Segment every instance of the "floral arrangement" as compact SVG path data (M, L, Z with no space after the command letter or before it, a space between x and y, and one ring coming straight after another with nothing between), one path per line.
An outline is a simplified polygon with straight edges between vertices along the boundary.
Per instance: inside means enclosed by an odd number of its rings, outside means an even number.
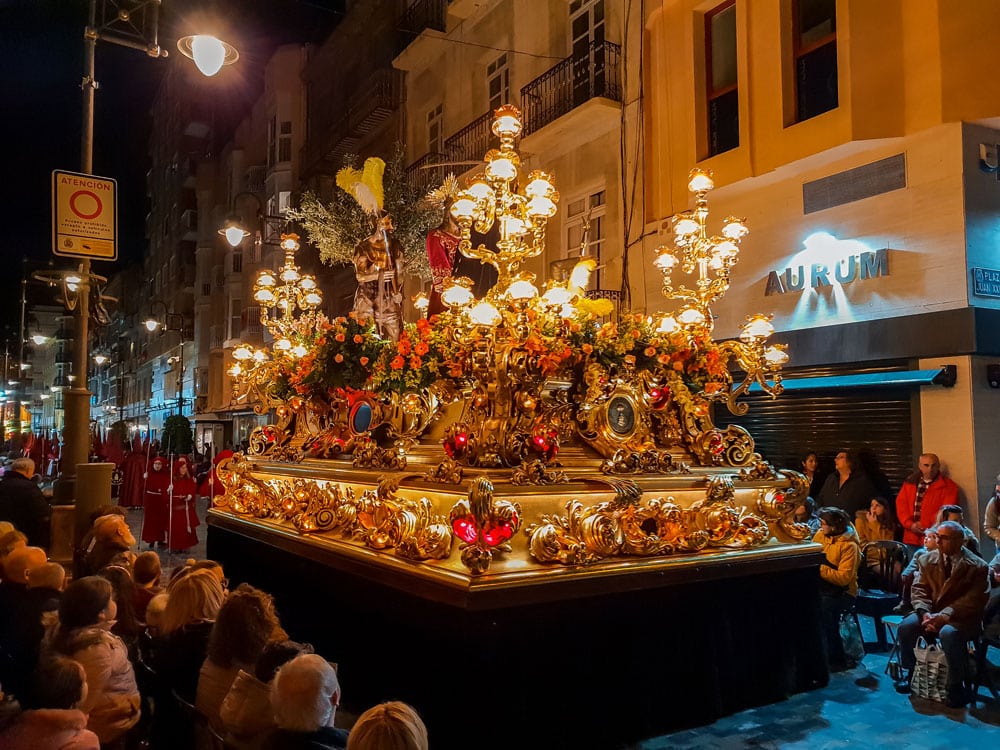
M443 319L440 325L432 325L426 318L413 323L405 323L398 342L386 342L373 369L370 385L371 390L386 390L400 392L420 390L439 380L446 379L461 380L464 376L466 355L465 348L453 328Z
M329 202L325 203L313 193L307 192L301 196L298 207L289 210L287 216L302 226L310 243L317 247L322 261L328 265L346 265L352 263L355 246L373 232L372 219L352 195L338 188ZM405 272L425 280L431 278L426 254L425 241L427 232L440 222L440 211L422 201L423 193L406 179L403 148L398 145L393 155L386 163L383 178L383 208L393 219L395 228L393 235L402 245ZM355 156L346 156L345 168L355 168L359 159Z

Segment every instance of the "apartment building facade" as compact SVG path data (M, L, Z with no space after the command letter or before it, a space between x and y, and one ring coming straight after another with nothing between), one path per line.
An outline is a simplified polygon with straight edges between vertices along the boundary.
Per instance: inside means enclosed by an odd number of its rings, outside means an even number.
M1000 460L995 414L1000 396L986 369L1000 356L996 218L1000 204L996 152L1000 82L979 73L990 65L993 44L976 5L921 1L808 0L699 2L670 0L648 7L643 29L646 227L644 270L650 268L657 244L670 241L670 217L689 208L686 174L694 165L714 170L716 190L709 195L712 217L744 216L750 231L727 298L715 308L717 336L736 336L745 314L759 311L773 314L777 340L790 344L789 391L775 402L757 398L745 423L774 462L784 464L807 446L829 455L850 445L871 444L896 486L922 451L936 452L964 491L973 526L982 515L979 499L991 495ZM645 289L647 310L662 309L658 275L637 270L634 285ZM911 373L939 370L952 365L953 387L935 385ZM810 375L831 375L831 389L804 388L793 380ZM863 388L861 375L883 384Z

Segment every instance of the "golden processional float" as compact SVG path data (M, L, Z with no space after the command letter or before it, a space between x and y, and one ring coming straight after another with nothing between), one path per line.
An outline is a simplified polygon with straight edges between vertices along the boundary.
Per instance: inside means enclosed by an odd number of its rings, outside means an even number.
M695 169L689 179L695 209L675 217L673 247L661 246L656 262L671 309L656 315L627 315L610 323L611 302L587 299L585 288L595 260L583 257L566 283L549 280L541 290L521 266L544 251L546 225L560 200L550 176L537 170L523 176L515 143L522 127L516 107L498 108L492 127L500 146L486 153L483 170L453 197L450 210L461 229L460 253L496 267L499 282L479 299L467 278L453 278L443 293L443 314L405 324L397 342L379 337L370 321L322 316L316 280L296 267L297 235L284 235L285 262L278 273L261 272L253 291L274 344L264 349L239 347L231 373L239 393L255 397L259 414L275 408L278 422L255 430L246 455L238 454L218 468L227 493L216 501L212 515L282 535L306 538L330 556L390 571L380 579L415 576L465 593L669 568L809 552L809 529L792 518L809 485L797 472L776 470L755 453L752 437L739 426L715 427L711 417L713 404L721 402L738 415L748 408L736 401L755 383L774 397L782 391L780 369L788 358L782 347L767 344L774 329L765 315L749 316L737 340L714 341L711 306L725 294L747 228L741 219L726 217L718 235L708 231L711 173ZM472 246L472 230L483 234L498 227L496 247Z

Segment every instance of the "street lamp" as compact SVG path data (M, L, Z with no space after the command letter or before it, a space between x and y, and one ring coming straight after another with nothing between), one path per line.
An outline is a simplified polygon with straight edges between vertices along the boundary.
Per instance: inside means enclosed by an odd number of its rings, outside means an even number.
M178 49L184 56L192 59L199 70L207 77L213 77L224 66L235 63L239 58L238 51L231 45L211 35L190 35L179 39L177 43Z
M90 0L87 24L84 31L85 47L85 69L81 86L83 94L81 144L81 173L93 175L94 100L97 87L95 58L97 42L102 41L139 50L154 58L167 57L168 53L158 43L158 16L161 0ZM64 443L62 467L64 480L60 495L67 498L76 496L77 465L89 462L89 392L84 378L80 378L75 386L64 393ZM73 361L75 372L86 373L88 356L89 292L91 277L89 257L83 257L77 278L66 280L66 285L79 293L77 308L77 341Z
M224 237L231 248L236 249L252 234L244 227L242 217L237 208L239 202L242 198L249 197L256 201L255 224L253 235L255 245L259 247L263 241L274 242L283 232L286 221L283 216L265 215L263 204L259 196L252 192L244 191L234 196L232 202L232 211L226 219L222 227L218 230L218 234Z
M154 300L151 305L151 311L159 306L163 309L163 317L162 321L153 315L144 321L143 325L151 334L161 329L160 335L175 331L179 333L180 354L171 356L166 360L171 367L179 365L176 378L177 404L178 414L183 415L184 398L183 394L184 380L184 350L186 329L184 323L184 314L167 312L165 303L159 300Z

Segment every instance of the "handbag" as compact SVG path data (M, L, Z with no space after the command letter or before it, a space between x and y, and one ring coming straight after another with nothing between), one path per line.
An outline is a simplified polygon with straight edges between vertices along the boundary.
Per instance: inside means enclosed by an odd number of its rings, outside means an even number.
M945 702L948 697L947 685L948 677L948 666L945 653L936 643L928 644L924 638L920 636L914 649L914 653L916 661L914 670L911 680L912 693L918 697L939 702Z
M850 611L841 612L838 627L839 635L841 640L845 657L856 665L861 662L865 654L863 639L857 622Z

